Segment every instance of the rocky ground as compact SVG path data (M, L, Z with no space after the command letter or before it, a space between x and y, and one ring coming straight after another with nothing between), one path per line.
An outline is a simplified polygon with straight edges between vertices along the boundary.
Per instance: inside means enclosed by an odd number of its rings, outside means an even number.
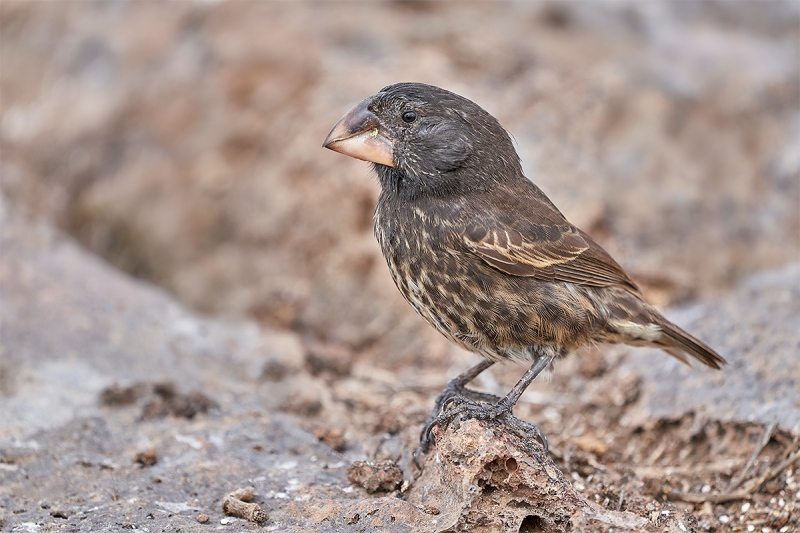
M0 9L0 530L37 531L264 529L274 531L791 531L800 529L800 51L800 9L792 2L489 3L25 2L5 0ZM616 347L587 350L565 361L524 395L515 413L540 425L551 440L550 454L492 424L470 423L438 432L437 447L416 466L411 461L420 425L446 380L476 361L433 333L397 295L370 231L377 186L366 165L319 148L327 131L351 104L400 79L443 85L482 104L513 133L527 172L569 217L599 240L674 320L715 347L731 363L723 372L686 368L662 353ZM503 394L523 371L511 365L490 371L478 381L482 389Z

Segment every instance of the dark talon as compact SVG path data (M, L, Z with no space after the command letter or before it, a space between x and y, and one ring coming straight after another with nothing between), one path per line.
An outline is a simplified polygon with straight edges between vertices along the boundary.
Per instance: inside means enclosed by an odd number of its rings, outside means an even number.
M457 402L462 399L457 396L450 396L443 401L442 404L438 410L439 414L447 410L452 403Z
M456 431L460 428L460 423L463 417L463 413L458 413L454 418L452 422L452 426L454 431Z
M415 450L413 457L413 462L415 466L418 470L422 470L421 461L420 463L420 458L423 452L421 446Z
M549 451L549 443L547 438L540 430L536 432L542 444L545 453L546 455ZM537 431L539 428L537 426Z

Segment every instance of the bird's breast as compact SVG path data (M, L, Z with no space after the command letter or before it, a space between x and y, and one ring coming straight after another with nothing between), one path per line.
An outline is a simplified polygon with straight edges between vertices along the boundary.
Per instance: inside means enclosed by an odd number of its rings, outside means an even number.
M430 222L429 217L412 209L406 209L387 214L377 210L375 220L375 233L392 276L401 291L412 303L417 308L427 300L424 290L429 289L432 282L431 272L437 269L441 271L447 259L448 252L443 249L437 230Z
M454 343L492 359L529 357L530 346L572 347L587 343L597 320L596 311L586 299L585 291L571 284L545 282L528 277L510 276L494 269L464 247L458 222L409 207L381 209L379 204L375 218L375 232L393 280L403 296L425 320Z
M457 237L453 223L409 206L405 209L383 210L378 207L375 218L375 234L380 245L391 275L401 294L425 320L453 342L469 350L477 351L484 342L472 322L467 319L475 308L480 307L480 293L472 289L473 284L469 270L454 241Z

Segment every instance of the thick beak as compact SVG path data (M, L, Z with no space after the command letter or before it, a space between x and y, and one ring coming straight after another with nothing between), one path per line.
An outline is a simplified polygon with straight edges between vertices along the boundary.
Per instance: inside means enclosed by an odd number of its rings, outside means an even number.
M369 98L356 106L340 119L330 132L323 143L323 147L327 148L351 157L388 166L394 167L392 142L383 132L378 117L368 110Z

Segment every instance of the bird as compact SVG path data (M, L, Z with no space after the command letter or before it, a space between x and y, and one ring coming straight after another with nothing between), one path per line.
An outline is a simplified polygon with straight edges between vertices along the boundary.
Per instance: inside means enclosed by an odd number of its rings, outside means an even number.
M335 124L323 142L323 147L372 164L381 187L374 215L374 232L395 285L418 314L451 342L482 357L482 361L450 380L438 398L421 432L419 452L427 452L434 440L433 429L469 419L498 420L520 435L538 437L547 451L547 439L536 425L513 417L513 408L530 383L557 360L587 345L618 344L659 348L689 366L692 359L717 370L727 362L710 347L671 322L646 301L639 287L615 260L585 232L571 224L539 187L526 177L511 137L497 119L467 97L424 83L404 82L390 85L356 105ZM466 386L492 364L509 361L531 366L504 398L477 391Z

